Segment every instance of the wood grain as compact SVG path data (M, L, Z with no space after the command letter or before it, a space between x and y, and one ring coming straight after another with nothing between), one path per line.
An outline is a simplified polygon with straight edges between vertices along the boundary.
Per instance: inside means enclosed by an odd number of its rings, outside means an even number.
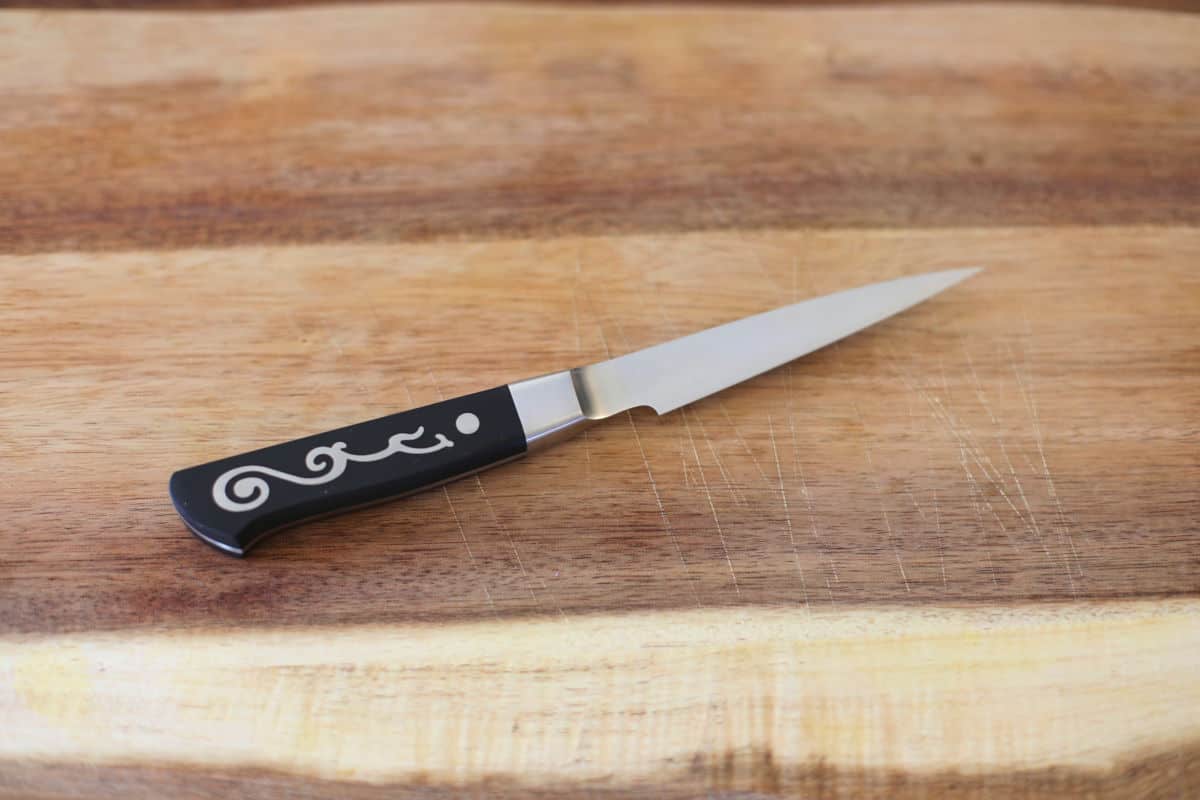
M1195 593L1199 589L1197 411L1200 407L1200 235L1193 229L1067 229L727 233L395 246L348 246L10 257L3 259L3 369L10 398L2 411L8 481L0 601L6 631L62 631L120 627L437 621L487 616L746 604L833 605L1129 597ZM186 534L165 492L172 469L626 351L798 298L906 274L967 264L986 266L987 272L913 311L794 364L665 417L636 410L543 454L404 501L301 527L262 545L246 564L231 562Z
M248 14L7 13L0 27L0 243L10 251L211 246L255 242L380 241L807 226L960 226L1085 223L1195 223L1200 205L1200 136L1197 132L1200 18L1164 13L1034 6L675 10L416 5Z
M1110 607L1093 604L999 611L745 609L436 626L188 634L86 635L0 641L0 661L10 668L0 691L0 712L23 733L0 742L0 757L24 756L26 775L38 776L34 764L87 762L103 775L130 762L168 764L187 775L243 769L241 786L256 778L268 787L283 774L330 782L322 788L335 797L348 785L472 787L480 794L523 797L528 787L650 792L741 792L923 796L920 789L951 785L951 768L966 786L987 787L987 775L1026 774L1035 790L1092 790L1092 796L1142 798L1168 787L1185 797L1200 789L1200 773L1193 750L1171 770L1140 777L1135 768L1200 737L1199 604L1191 600ZM48 783L63 792L81 777L69 769ZM986 794L1029 797L999 779ZM144 772L132 782L141 791L155 785ZM101 739L76 732L107 731Z
M0 797L633 797L1170 798L1200 794L1197 678L1200 580L1200 136L1197 132L1200 19L1161 13L1035 6L738 9L414 4L243 13L2 12L0 33ZM800 298L900 275L973 264L986 272L915 310L806 359L664 418L637 410L543 454L422 495L289 531L239 563L192 539L169 506L165 481L174 468L488 386L605 357Z
M395 0L106 0L0 0L0 8L118 10L219 10L232 11L299 6L362 5L368 3L398 2ZM914 5L913 0L661 0L657 5L703 6L707 5L730 6L818 6L869 5L874 6L895 4ZM1193 12L1200 10L1200 3L1195 0L1064 0L1061 4L1085 6L1091 5ZM588 4L589 0L526 0L529 5L540 3L552 7ZM610 0L604 5L648 5L638 0ZM931 4L964 5L963 0L929 0ZM481 2L503 3L505 0L481 0ZM445 0L446 4L461 3L463 0ZM1030 0L1034 2L1050 2L1050 0ZM441 0L424 0L426 4Z

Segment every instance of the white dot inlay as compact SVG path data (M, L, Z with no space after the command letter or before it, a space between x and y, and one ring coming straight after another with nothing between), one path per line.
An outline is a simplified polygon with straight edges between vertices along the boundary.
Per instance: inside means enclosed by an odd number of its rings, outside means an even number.
M478 431L480 424L479 418L473 413L468 412L459 415L456 420L455 425L458 431L463 434L473 434Z

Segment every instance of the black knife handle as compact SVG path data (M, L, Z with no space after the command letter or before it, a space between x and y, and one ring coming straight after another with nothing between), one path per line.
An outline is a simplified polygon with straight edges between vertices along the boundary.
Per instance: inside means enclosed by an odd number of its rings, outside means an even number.
M170 495L185 524L200 538L226 552L241 556L268 533L300 522L415 492L523 455L527 449L526 437L508 385L491 389L178 471L170 479Z

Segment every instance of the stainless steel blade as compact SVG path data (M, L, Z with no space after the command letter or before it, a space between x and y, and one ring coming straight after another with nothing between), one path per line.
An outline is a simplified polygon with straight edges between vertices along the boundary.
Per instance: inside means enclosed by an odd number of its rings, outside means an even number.
M972 268L943 271L882 282L812 299L727 323L623 356L570 371L583 412L590 419L601 419L634 407L649 406L661 415L741 382L835 342L921 302L980 271Z

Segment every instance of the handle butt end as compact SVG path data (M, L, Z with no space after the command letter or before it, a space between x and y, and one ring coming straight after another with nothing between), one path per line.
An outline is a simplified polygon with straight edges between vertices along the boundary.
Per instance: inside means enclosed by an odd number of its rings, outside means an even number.
M248 547L242 545L234 536L202 523L191 507L194 503L195 493L189 487L188 474L191 470L182 470L173 474L170 480L169 493L175 508L187 528L198 538L222 552L240 558L246 555Z

